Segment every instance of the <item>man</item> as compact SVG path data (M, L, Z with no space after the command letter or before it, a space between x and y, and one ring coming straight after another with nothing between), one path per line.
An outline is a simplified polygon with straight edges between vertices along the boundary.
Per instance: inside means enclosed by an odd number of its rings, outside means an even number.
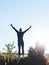
M22 29L20 27L19 32L11 23L11 27L17 32L18 40L18 53L20 57L20 49L22 46L22 53L24 56L24 44L23 37L24 33L30 29L32 27L30 26L29 28L22 32Z

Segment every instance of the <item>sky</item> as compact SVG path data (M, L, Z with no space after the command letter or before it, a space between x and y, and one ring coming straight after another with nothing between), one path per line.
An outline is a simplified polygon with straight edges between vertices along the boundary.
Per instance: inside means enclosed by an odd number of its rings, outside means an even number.
M17 35L15 31L11 28L10 24L14 24L13 25L18 31L20 27L21 28L22 28L23 31L27 29L28 28L30 27L28 26L32 26L30 30L28 30L24 35L24 39L23 37L24 41L24 43L25 47L24 45L25 52L27 52L30 46L31 48L31 45L34 49L36 42L39 42L40 44L44 44L46 48L46 51L44 52L49 53L49 0L0 0L0 51L3 52L4 52L3 48L5 48L5 44L12 43L14 41L16 47L15 50L18 50L17 41Z

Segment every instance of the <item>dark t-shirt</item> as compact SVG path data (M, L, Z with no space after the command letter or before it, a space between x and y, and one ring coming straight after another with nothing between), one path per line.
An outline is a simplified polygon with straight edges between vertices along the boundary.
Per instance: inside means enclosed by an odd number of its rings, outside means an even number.
M24 33L23 32L19 32L17 33L18 39L18 44L20 44L20 45L24 43L23 41L23 37Z

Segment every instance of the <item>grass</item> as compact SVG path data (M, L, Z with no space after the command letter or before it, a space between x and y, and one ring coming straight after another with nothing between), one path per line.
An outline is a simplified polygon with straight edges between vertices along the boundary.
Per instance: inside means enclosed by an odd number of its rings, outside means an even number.
M36 56L19 57L12 54L5 54L4 56L0 54L0 65L5 65L5 62L9 63L7 65L9 64L9 65L49 65L49 57L45 56L43 58L42 56L38 56L36 55ZM45 63L45 64L42 64L42 63ZM46 59L44 60L44 59ZM45 60L47 60L45 61ZM41 62L43 62L41 63Z

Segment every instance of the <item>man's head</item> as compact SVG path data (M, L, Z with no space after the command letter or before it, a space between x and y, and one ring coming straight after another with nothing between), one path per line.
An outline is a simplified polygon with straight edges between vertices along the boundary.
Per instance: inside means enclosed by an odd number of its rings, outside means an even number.
M22 32L22 28L20 28L19 31Z

